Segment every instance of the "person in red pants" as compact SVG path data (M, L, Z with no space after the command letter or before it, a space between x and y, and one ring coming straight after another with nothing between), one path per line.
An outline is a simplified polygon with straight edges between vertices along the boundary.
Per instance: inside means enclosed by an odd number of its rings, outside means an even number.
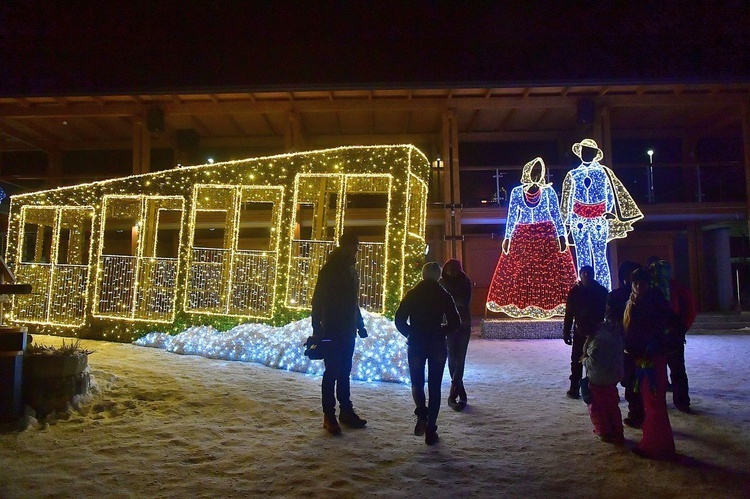
M601 441L612 443L624 443L624 438L622 417L619 407L619 395L616 384L623 378L623 350L620 324L608 321L604 323L587 338L581 362L586 369L591 399L588 405L590 418L594 427L594 432Z
M667 411L666 398L667 379L666 368L669 333L678 329L678 320L664 296L657 288L651 287L651 276L644 268L634 271L632 278L632 292L626 308L623 320L625 351L634 357L636 366L635 373L635 390L641 394L644 408L643 437L636 447L631 450L639 456L657 459L672 459L675 453L675 443Z

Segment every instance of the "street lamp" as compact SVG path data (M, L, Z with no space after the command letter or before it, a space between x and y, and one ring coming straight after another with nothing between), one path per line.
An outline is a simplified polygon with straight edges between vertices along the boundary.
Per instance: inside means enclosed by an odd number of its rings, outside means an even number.
M653 163L654 150L649 148L646 152L649 157L648 180L648 202L650 203L654 202L655 197L654 192Z

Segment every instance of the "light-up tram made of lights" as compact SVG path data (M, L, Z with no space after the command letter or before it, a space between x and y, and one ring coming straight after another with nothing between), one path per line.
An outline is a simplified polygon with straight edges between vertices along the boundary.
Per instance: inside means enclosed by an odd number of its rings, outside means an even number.
M265 322L284 310L309 310L317 274L344 228L353 226L361 240L357 266L361 284L359 305L374 313L393 313L403 292L417 281L419 274L408 262L418 262L424 251L429 162L422 152L410 145L348 147L186 167L14 196L11 203L6 259L20 282L32 284L33 294L14 297L9 320L21 324L36 324L43 329L68 335L86 331L87 336L98 337L115 324L173 323L178 313L197 320L197 315L230 316Z

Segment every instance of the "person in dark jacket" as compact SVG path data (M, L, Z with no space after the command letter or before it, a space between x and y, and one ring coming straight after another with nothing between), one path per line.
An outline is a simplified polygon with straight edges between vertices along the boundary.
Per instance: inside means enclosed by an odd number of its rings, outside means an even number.
M641 268L638 263L630 261L623 261L618 268L619 287L610 292L607 298L606 319L621 328L626 306L632 292L632 273ZM641 395L634 391L635 358L627 353L623 353L623 377L620 384L625 388L625 398L628 404L628 414L623 421L625 425L635 428L641 428L644 412Z
M451 385L448 403L451 408L457 411L463 410L467 403L467 395L464 387L463 380L467 350L471 335L471 321L470 308L472 288L471 282L464 272L460 260L450 259L445 263L439 283L450 293L453 298L461 319L461 324L457 330L448 334L447 339L449 373L451 378Z
M646 269L640 269L633 272L631 296L627 304L623 320L624 341L625 351L636 359L635 388L642 398L644 409L644 417L642 426L643 436L638 445L631 450L639 456L660 459L671 459L675 452L675 445L666 405L666 387L667 383L666 356L670 348L668 342L669 335L677 326L677 319L668 302L658 288L651 286L651 277Z
M336 399L338 399L340 411L339 421L348 427L361 428L368 422L355 414L350 397L350 375L357 332L361 338L367 337L358 302L359 280L355 267L359 243L358 237L354 233L345 231L339 239L339 246L331 252L319 273L312 300L312 323L313 335L331 340L328 350L324 357L325 369L322 381L322 403L324 415L324 428L332 434L339 434L341 430L335 413Z
M395 324L400 333L408 338L408 359L413 397L416 407L414 412L418 419L413 433L418 436L425 435L425 444L432 445L439 440L437 432L437 419L440 407L441 385L447 356L446 335L460 327L461 321L452 296L438 283L441 273L440 265L436 262L431 262L424 265L422 272L422 280L404 296L395 314ZM428 368L428 381L429 404L427 404L424 390L425 376L425 363ZM445 317L447 324L442 325Z
M580 359L583 353L583 347L587 336L593 335L595 330L604 320L608 290L594 279L594 269L590 266L582 266L579 273L580 281L568 292L563 328L563 337L565 344L572 345L570 387L566 394L570 398L576 399L580 398L579 391L583 368Z
M605 318L620 325L622 322L626 305L632 291L631 287L632 281L632 273L641 267L638 263L631 261L622 261L618 268L618 287L610 292L607 297Z
M688 378L685 365L685 353L686 333L692 325L697 315L695 300L689 288L672 277L671 265L665 260L658 259L649 265L648 270L652 277L652 284L661 290L679 320L677 334L681 337L676 349L667 355L667 364L671 380L674 404L680 412L691 413Z

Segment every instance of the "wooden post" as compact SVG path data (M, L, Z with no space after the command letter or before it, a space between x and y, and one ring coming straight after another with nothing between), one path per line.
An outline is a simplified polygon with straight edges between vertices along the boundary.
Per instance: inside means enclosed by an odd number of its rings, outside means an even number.
M745 181L746 187L746 199L745 203L746 207L746 220L748 231L748 236L750 239L750 101L746 100L742 106L742 128L744 156Z
M47 171L46 188L49 189L60 186L60 179L62 172L62 154L59 149L55 149L48 152L47 156L48 160Z
M691 222L688 226L688 257L690 273L690 287L694 294L699 310L705 310L702 282L703 278L703 260L702 233L700 225L696 222Z
M301 119L298 113L294 112L288 112L288 118L285 130L285 150L288 152L305 150L305 141L303 132Z
M461 230L461 209L457 206L461 204L460 195L457 122L455 113L450 109L443 114L441 136L441 157L444 163L443 172L444 185L443 202L446 206L444 218L445 222L445 252L447 257L462 260L462 251L463 245L459 238Z
M134 119L133 128L133 174L136 175L150 172L150 135L145 124L141 118Z

